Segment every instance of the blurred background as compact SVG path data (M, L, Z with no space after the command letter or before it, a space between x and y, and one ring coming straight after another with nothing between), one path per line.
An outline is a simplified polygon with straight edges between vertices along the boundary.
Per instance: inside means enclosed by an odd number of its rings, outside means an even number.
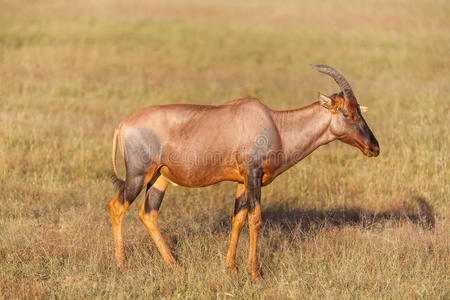
M449 181L450 3L444 0L320 1L180 1L102 0L96 1L0 0L0 296L9 297L181 297L228 298L291 297L295 298L412 297L448 298L449 242ZM112 137L115 126L131 113L146 106L171 103L221 104L237 98L257 97L275 110L298 108L316 101L318 91L328 95L340 91L332 79L311 69L308 64L327 64L339 70L351 84L359 103L370 107L365 118L380 143L381 155L369 160L356 149L338 142L322 147L263 190L260 264L265 280L253 284L245 272L249 236L245 228L238 247L239 276L231 278L224 265L234 204L235 183L224 183L198 190L170 186L161 208L160 228L180 265L175 271L167 269L137 216L142 200L142 195L128 211L123 226L129 269L123 274L116 269L113 257L113 240L107 204L116 193L109 179ZM432 232L424 229L422 220L429 221L430 206L434 207L436 226Z

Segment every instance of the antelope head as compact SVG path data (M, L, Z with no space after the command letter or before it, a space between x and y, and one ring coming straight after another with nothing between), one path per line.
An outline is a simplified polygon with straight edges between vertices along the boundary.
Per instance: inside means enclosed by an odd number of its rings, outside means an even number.
M379 155L380 150L379 145L377 140L364 119L361 113L367 111L367 107L361 106L358 104L350 85L342 75L334 69L325 65L310 65L316 70L332 77L340 87L342 92L328 96L319 93L319 101L321 105L327 109L332 116L329 130L337 139L360 149L366 156L375 157Z

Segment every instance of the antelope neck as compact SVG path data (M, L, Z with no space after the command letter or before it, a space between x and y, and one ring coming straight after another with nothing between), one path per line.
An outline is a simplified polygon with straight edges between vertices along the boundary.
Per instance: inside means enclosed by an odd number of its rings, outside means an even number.
M283 150L286 160L286 168L290 167L308 155L320 146L329 143L337 138L330 132L329 127L331 122L332 116L327 109L323 107L317 102L314 103L298 109L283 111L273 111L273 118L277 127L282 140Z

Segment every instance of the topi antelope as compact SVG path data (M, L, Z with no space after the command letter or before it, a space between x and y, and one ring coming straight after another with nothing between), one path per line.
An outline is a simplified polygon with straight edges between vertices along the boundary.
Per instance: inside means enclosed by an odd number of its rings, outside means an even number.
M162 237L157 224L158 212L165 192L169 182L186 187L202 187L222 181L233 181L238 183L237 187L231 237L225 263L232 273L236 273L235 256L240 232L248 215L250 235L248 270L254 279L260 277L257 265L257 246L258 234L261 223L260 207L261 187L269 184L279 175L304 158L320 146L338 140L356 147L369 157L378 156L380 150L376 139L360 113L368 108L359 106L348 82L338 71L326 65L312 65L313 68L332 77L340 87L341 92L330 96L319 94L319 101L302 108L285 111L274 111L257 99L240 99L218 106L181 104L154 106L143 109L128 117L119 124L114 133L112 160L114 173L113 178L120 191L109 204L115 243L115 255L119 268L125 267L125 257L122 233L122 222L126 211L142 189L146 187L145 199L138 216L149 232L163 258L169 265L174 266L175 261ZM115 161L117 143L124 159L126 170L126 180L118 178Z

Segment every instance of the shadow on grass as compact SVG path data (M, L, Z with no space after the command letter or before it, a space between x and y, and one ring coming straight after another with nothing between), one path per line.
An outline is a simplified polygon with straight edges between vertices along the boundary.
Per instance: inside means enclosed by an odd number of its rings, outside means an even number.
M406 207L377 213L357 208L340 208L329 210L324 210L308 209L304 210L300 209L289 210L282 208L269 208L263 211L262 216L263 222L266 226L277 225L286 230L299 229L304 232L308 232L317 228L337 227L346 226L360 226L367 228L388 221L404 222L408 221L418 225L425 229L433 229L435 225L435 220L432 206L424 199L420 197L415 197L414 200L418 205L416 212L411 213L411 207Z
M314 234L323 229L328 229L347 226L356 226L364 228L370 228L376 226L384 226L385 222L403 223L410 222L419 226L427 230L432 230L435 225L435 219L432 206L422 197L414 197L413 199L416 205L411 205L414 203L405 203L402 207L380 212L376 212L355 208L338 208L330 210L304 209L288 209L281 207L268 207L263 209L262 214L262 218L263 226L268 229L276 227L287 232L299 231L303 234ZM166 240L171 249L178 248L180 243L187 239L195 238L199 235L205 232L216 234L229 234L231 230L231 216L219 213L219 221L212 222L213 226L190 226L191 223L183 223L182 229L182 233L175 233L169 230L165 235ZM248 230L248 226L245 226L243 231ZM172 254L178 259L176 252ZM202 222L198 218L197 222Z

